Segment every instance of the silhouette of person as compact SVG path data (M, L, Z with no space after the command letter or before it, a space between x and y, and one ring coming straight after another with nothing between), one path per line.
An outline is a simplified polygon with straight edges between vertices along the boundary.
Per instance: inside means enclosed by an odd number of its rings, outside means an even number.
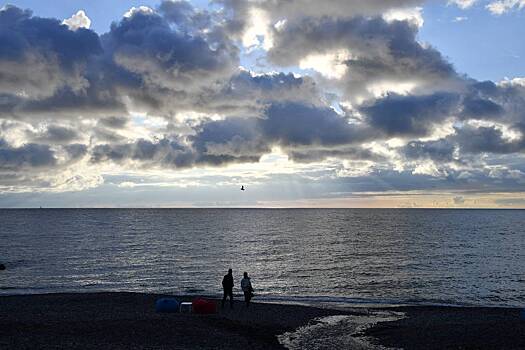
M223 291L222 308L224 308L224 304L226 300L226 299L229 295L230 301L230 308L234 309L233 308L233 287L234 285L232 273L232 269L231 268L228 270L228 274L225 275L222 281Z
M248 277L248 273L244 272L243 276L245 277L241 280L241 288L243 291L245 299L246 305L246 307L249 307L250 301L253 296L253 290L250 278Z

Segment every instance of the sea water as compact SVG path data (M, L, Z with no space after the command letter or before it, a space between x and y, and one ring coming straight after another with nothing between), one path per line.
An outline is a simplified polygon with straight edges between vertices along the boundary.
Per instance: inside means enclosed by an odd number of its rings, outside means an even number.
M122 291L206 295L220 295L222 278L229 268L233 269L236 293L240 293L240 280L245 270L251 275L257 300L309 303L355 304L440 304L486 306L524 306L525 302L525 211L513 210L318 209L28 209L24 210L0 210L0 262L8 268L0 273L0 294L68 292Z

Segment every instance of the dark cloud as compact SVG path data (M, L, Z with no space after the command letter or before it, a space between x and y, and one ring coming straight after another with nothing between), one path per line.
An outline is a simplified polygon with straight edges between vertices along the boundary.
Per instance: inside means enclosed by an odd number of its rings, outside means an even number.
M207 11L197 10L188 2L183 0L177 1L162 1L158 9L159 12L164 18L168 22L176 25L184 31L197 30L201 30L212 26L213 19Z
M17 147L13 147L9 145L2 139L0 139L0 171L8 171L21 170L29 168L39 168L50 167L56 165L58 161L52 149L47 145L32 144L32 143Z
M307 76L303 77L297 77L290 73L278 73L256 74L243 70L241 70L229 79L219 91L215 91L210 95L204 96L192 107L201 110L210 110L230 116L236 116L257 115L262 116L267 105L280 102L287 102L306 103L316 105L326 105L322 100L320 92L312 78Z
M457 111L459 100L459 96L451 93L438 93L430 95L416 96L411 95L407 96L392 94L367 106L361 107L360 111L366 115L367 120L371 126L384 132L390 136L424 136L429 134L433 129L436 124L441 122L446 118L451 116Z
M179 83L186 83L196 78L188 73L193 73L200 77L213 72L232 69L232 64L237 63L237 50L229 51L230 47L226 47L226 43L222 46L211 48L205 38L198 36L193 36L187 33L175 30L159 15L149 13L137 12L132 17L124 18L121 22L113 24L109 33L105 34L102 38L105 50L111 52L119 65L123 66L130 71L145 74L154 74L156 69L163 70L164 74L159 74L159 78L179 80Z
M256 161L264 154L269 152L273 146L279 145L295 159L307 160L304 147L313 147L324 146L324 149L317 149L315 158L320 159L322 154L326 157L337 154L343 156L346 150L338 147L353 144L357 144L372 137L374 132L367 128L350 123L347 119L328 108L292 102L271 104L265 111L263 116L256 118L229 118L225 120L204 123L197 134L191 138L194 146L199 155L198 160L214 164L235 161ZM372 157L364 150L358 151L353 148L348 148L345 153L349 156L355 156L360 155L367 158Z
M89 166L115 163L124 168L157 168L178 169L207 165L220 166L232 163L257 162L276 146L296 162L316 162L328 159L369 161L371 177L354 178L355 188L370 191L458 188L471 189L485 182L497 187L496 178L509 188L517 184L516 171L525 167L520 159L512 163L507 157L525 151L525 86L521 80L509 80L499 83L475 81L457 73L452 65L434 48L418 41L418 27L411 21L393 21L381 16L387 11L417 5L419 0L372 1L342 0L241 1L224 0L224 11L210 12L196 9L186 1L163 1L155 12L138 10L113 24L108 32L100 36L87 29L71 30L59 20L35 17L29 12L8 5L0 12L0 169L3 178L0 186L36 183L40 186L53 186L52 176L70 172L76 162L89 159ZM265 59L277 66L296 66L308 55L343 51L340 62L346 69L340 80L279 72L256 74L240 68L240 51L237 40L250 19L250 10L255 7L267 13L274 46L267 53ZM427 141L445 121L454 127L454 133L433 141ZM432 164L439 176L422 175L421 164ZM397 148L385 142L395 137L407 143ZM386 153L375 153L376 145ZM409 87L401 94L403 83Z
M78 133L74 129L57 125L50 125L44 130L38 133L30 133L30 137L34 139L34 141L41 143L62 144L66 144L71 142L79 137Z
M171 140L165 139L152 141L140 139L132 143L122 144L108 144L98 145L93 148L91 155L91 163L98 163L110 161L117 163L125 163L131 161L136 161L139 167L152 166L159 166L175 168L183 168L191 166L194 162L194 156L192 152L175 140Z
M325 146L358 143L370 138L369 131L355 125L349 124L348 120L338 114L330 108L321 108L302 104L292 103L272 104L266 111L266 118L260 120L260 125L264 134L267 139L278 143L284 146L303 145L327 145Z
M69 158L69 162L75 162L79 160L84 157L88 153L88 149L86 145L80 144L70 144L65 146L64 145L64 149L67 153Z
M49 60L57 59L61 69L73 69L75 64L83 62L91 55L99 54L102 50L97 33L81 28L75 31L69 30L67 26L61 24L59 20L46 18L32 17L32 13L28 10L23 10L9 5L0 11L0 43L2 47L0 54L0 59L12 61L23 61L29 52L37 52Z
M441 162L450 162L455 161L454 154L455 150L455 146L447 140L441 139L440 140L423 142L421 141L412 141L407 144L401 152L409 159L413 160L426 159L430 159Z
M66 167L80 161L88 152L87 146L82 144L69 144L61 146L53 146L45 144L27 143L20 146L13 146L7 143L4 139L0 138L0 173L4 176L23 176L30 179L33 173L62 170Z
M91 141L95 141L103 143L119 143L126 142L126 137L125 137L111 129L100 127L95 127L91 132Z
M294 0L280 1L266 0L258 1L232 0L215 0L215 2L223 4L229 17L228 27L232 33L237 34L242 33L250 23L251 19L251 10L255 8L264 11L272 24L280 20L285 19L291 21L299 18L310 17L338 17L349 18L357 16L375 16L380 15L392 9L401 9L419 5L424 2L420 0L387 0L373 1L351 0L326 0L321 2L313 0Z
M496 118L504 114L505 111L502 106L490 100L486 99L467 97L463 102L463 109L461 113L461 117L468 119L487 119Z
M207 31L195 31L193 27L187 27L188 23L172 17L167 19L158 14L137 11L132 16L112 25L110 32L101 37L107 60L106 65L118 67L115 79L121 92L131 97L131 102L134 108L143 108L154 113L169 114L181 108L186 109L220 89L223 85L236 70L239 63L237 47L224 36L218 26L209 27ZM171 26L169 20L178 20L177 26ZM174 14L163 5L164 13ZM180 16L185 17L183 12Z
M31 16L31 12L8 6L0 12L0 93L4 94L0 101L0 113L10 117L25 118L29 115L44 114L52 112L58 115L99 114L126 113L125 105L159 114L169 114L181 108L188 108L214 91L218 91L238 68L238 49L221 31L220 26L210 22L205 22L211 27L203 28L187 27L194 21L187 16L186 21L176 18L173 6L189 9L189 3L161 4L165 18L158 14L137 11L131 16L113 24L110 31L99 38L96 33L85 29L71 30L56 19L44 19ZM178 26L170 25L175 20L182 21ZM179 17L189 15L183 11ZM199 14L193 11L193 18Z
M259 121L257 118L229 118L224 120L205 123L196 135L190 138L195 149L199 155L197 159L199 162L218 165L235 161L238 162L256 162L264 154L270 152L270 146L261 133L258 125Z
M98 124L99 124L103 126L115 129L120 129L126 126L129 121L130 120L126 117L120 116L108 116L110 117L105 117L98 120Z
M523 151L525 144L523 139L512 142L503 137L503 132L495 127L480 127L464 126L461 128L456 129L456 134L453 138L460 146L461 151L467 153L479 154L480 153L502 153L500 154L513 153Z
M298 148L293 148L288 151L288 155L293 161L306 163L323 161L327 158L358 160L364 160L378 162L383 162L387 159L377 154L368 149L366 149L356 146L355 147L349 146L342 146L333 148L305 147L304 149Z
M84 29L72 31L55 19L32 17L30 11L21 9L11 6L6 6L0 12L0 93L9 94L18 93L21 97L32 98L40 98L50 96L58 89L68 88L77 92L82 92L90 85L83 75L85 71L85 66L90 58L100 54L102 50L98 35L91 31Z
M423 45L417 40L418 28L407 21L387 21L380 17L358 17L346 19L338 19L329 17L315 18L308 17L287 23L281 30L274 29L274 46L268 51L268 59L275 64L286 66L298 65L306 56L313 54L323 54L346 49L350 55L349 59L342 57L340 64L346 65L347 71L340 81L331 82L344 90L348 99L370 95L370 90L385 84L394 85L402 83L413 84L415 89L429 92L441 88L454 89L463 83L451 64L445 60L439 52L429 45Z

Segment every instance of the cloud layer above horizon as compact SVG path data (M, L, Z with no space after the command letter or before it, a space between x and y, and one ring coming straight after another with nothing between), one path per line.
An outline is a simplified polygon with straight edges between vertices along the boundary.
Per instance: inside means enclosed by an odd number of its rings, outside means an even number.
M105 33L100 35L89 29L91 21L83 10L66 19L39 18L29 11L8 5L0 10L0 205L20 205L30 193L88 193L112 185L114 191L176 188L175 196L187 196L190 189L198 193L187 201L218 203L227 190L242 182L258 189L258 201L338 198L350 193L451 193L454 199L457 193L521 193L525 184L525 78L517 77L498 82L478 81L459 72L437 49L418 40L418 32L423 23L420 0L371 1L335 0L324 1L292 0L286 2L222 0L205 10L184 1L162 1L157 8L132 8ZM494 1L486 8L496 15L525 6L522 2ZM240 62L245 55L256 56L260 66L243 67ZM293 194L278 189L292 183L309 187ZM476 1L450 1L465 9ZM209 198L199 192L211 190Z

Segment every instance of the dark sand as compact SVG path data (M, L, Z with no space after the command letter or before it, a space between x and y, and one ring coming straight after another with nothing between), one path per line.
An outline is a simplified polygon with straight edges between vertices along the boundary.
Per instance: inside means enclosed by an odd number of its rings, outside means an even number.
M364 335L376 338L378 343L384 346L402 348L407 350L412 349L525 349L525 321L520 320L520 309L504 308L470 308L448 307L400 307L389 309L406 313L406 318L391 322L380 323L366 331Z
M313 318L341 313L335 311L289 305L253 304L247 310L241 302L236 302L234 310L230 310L229 305L217 315L176 314L160 314L155 312L155 300L162 296L130 293L97 293L95 294L58 294L0 297L0 349L255 349L282 349L275 336L305 324Z
M345 314L357 316L368 313L366 309L357 309L345 311L324 309L295 305L259 304L255 303L247 310L242 303L237 302L232 312L229 307L215 315L173 314L155 314L154 304L159 295L127 293L98 293L94 294L59 294L0 297L0 349L282 349L275 336L307 324L315 318L324 316ZM372 343L392 347L410 349L525 349L525 322L520 321L518 309L475 308L408 307L389 309L406 313L408 317L399 321L380 323L354 337L373 337Z

